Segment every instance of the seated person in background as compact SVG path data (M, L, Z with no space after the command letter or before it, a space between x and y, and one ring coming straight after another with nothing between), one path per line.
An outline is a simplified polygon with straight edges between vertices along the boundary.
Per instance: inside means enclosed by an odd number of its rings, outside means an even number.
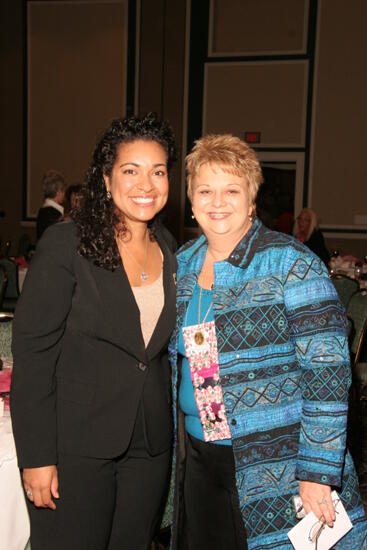
M318 256L327 266L330 259L330 255L328 251L321 231L318 227L317 217L314 211L309 208L304 208L300 213L296 219L293 230L293 234L297 239L303 243Z
M37 241L41 237L46 228L60 220L64 213L63 203L65 198L65 194L66 184L64 176L59 172L55 170L49 170L44 174L42 183L44 198L44 202L38 213L37 220Z
M64 215L63 220L66 221L72 219L72 211L80 207L82 198L82 184L76 183L77 184L70 185L67 189L65 195L65 202Z

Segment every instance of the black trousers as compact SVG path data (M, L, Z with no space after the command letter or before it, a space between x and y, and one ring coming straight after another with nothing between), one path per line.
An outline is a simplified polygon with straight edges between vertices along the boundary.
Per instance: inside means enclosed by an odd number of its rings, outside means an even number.
M142 414L139 414L129 448L123 455L114 459L100 459L60 454L58 463L59 489L60 498L56 501L57 510L37 509L28 500L28 507L31 524L31 546L33 550L148 550L161 519L170 476L171 450L153 457L147 453L146 449Z
M238 496L235 481L235 467L232 447L210 443L205 443L188 435L184 489L184 516L183 531L179 545L180 550L247 550L247 538L239 506Z

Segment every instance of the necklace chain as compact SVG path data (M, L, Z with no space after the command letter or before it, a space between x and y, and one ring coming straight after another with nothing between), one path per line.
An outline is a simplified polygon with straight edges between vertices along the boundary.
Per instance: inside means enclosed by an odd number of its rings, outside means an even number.
M201 308L202 292L203 288L200 284L200 291L198 309L198 324L204 324L212 307L213 303L212 301L202 321L200 320L201 318ZM207 267L205 264L206 257L204 260L202 268L204 278L205 278Z
M200 290L199 296L198 311L198 324L204 324L212 308L213 302L211 301L210 305L202 321L201 320L201 305L203 288L198 282ZM186 310L185 322L185 326L187 326L188 310L189 310L190 302ZM204 275L207 269L205 265L204 273ZM205 259L204 262L205 264Z
M213 303L212 301L202 321L200 320L201 318L201 308L202 290L203 290L201 286L200 287L200 291L198 309L198 324L204 324L212 307Z
M140 277L142 281L146 281L149 277L146 271L147 252L148 248L148 233L147 231L146 236L145 254L144 259L144 265L141 265L141 264L134 256L125 243L121 240L120 241L122 245L132 260L140 267L141 271Z
M210 311L212 308L213 303L212 301L202 321L200 321L201 315L201 308L202 292L203 288L199 285L200 290L198 308L198 324L204 324L208 316ZM185 326L187 326L188 313L190 305L190 301L186 310L185 322Z

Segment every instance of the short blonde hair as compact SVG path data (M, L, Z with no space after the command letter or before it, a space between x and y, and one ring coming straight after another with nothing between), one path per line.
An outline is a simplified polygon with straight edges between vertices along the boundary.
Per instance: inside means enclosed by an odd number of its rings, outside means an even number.
M298 215L295 221L293 229L293 236L297 236L299 232L299 228L298 219L301 215L303 213L307 213L310 217L310 224L309 229L306 236L305 235L305 240L308 241L312 234L317 228L318 230L318 222L316 213L311 209L309 208L303 208Z
M250 202L254 207L257 194L263 179L262 173L259 161L255 152L248 144L239 138L229 134L209 134L196 141L192 150L186 157L186 170L188 191L188 198L192 200L193 182L201 166L207 164L219 167L224 171L240 177L246 177Z

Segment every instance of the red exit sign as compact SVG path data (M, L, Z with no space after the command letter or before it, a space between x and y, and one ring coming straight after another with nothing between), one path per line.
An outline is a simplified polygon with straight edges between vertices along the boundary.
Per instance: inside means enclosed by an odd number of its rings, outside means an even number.
M261 140L261 132L245 132L245 141L250 144L259 144Z

